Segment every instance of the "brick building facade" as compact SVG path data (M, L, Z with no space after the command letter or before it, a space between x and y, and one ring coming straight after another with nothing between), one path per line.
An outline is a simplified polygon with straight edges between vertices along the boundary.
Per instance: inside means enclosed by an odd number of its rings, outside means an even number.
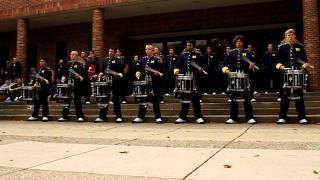
M238 33L244 34L247 38L258 50L263 51L268 42L279 43L283 37L284 30L288 28L295 28L298 34L298 39L304 43L308 53L309 61L317 67L311 71L311 90L320 90L319 31L319 2L315 0L248 0L239 2L232 0L227 0L222 2L200 0L196 1L187 0L183 1L150 1L128 0L31 0L18 1L13 0L0 2L0 65L4 64L6 60L15 56L22 62L24 69L36 65L38 59L43 56L48 57L50 66L54 67L60 58L66 59L69 51L74 49L79 50L93 49L101 60L106 54L106 47L118 47L124 49L129 58L134 54L143 52L143 44L148 43L157 43L165 48L176 42L183 42L190 37L210 43L218 39L221 43L230 42L233 36Z

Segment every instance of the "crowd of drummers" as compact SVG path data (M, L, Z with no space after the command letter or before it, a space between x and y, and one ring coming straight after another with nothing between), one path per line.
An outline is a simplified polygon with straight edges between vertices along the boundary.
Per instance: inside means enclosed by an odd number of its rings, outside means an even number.
M234 124L239 122L238 113L238 103L243 101L245 110L245 119L247 123L252 124L256 123L252 103L256 101L254 97L256 93L264 93L275 92L279 95L276 100L280 102L279 118L275 121L280 124L286 123L290 100L295 100L296 109L298 114L298 123L303 124L309 123L306 116L303 95L307 83L308 69L314 68L307 60L307 56L304 47L296 38L296 32L292 29L288 29L284 34L284 39L277 47L272 44L267 44L267 51L259 58L254 51L252 45L245 46L246 42L242 35L235 36L231 46L226 46L226 51L222 57L218 57L211 46L207 46L205 54L196 48L194 40L189 40L181 53L177 55L174 48L168 48L168 55L162 55L160 48L149 44L145 45L145 55L141 57L135 55L133 61L126 60L120 49L114 48L107 49L107 56L103 61L99 61L94 51L84 52L70 51L69 61L60 60L55 70L49 69L46 58L40 58L38 69L32 68L28 82L23 83L21 66L18 60L14 58L5 69L1 69L1 81L0 94L6 97L5 102L24 100L30 102L34 105L32 115L26 120L31 121L39 120L39 110L42 106L42 121L48 121L49 114L48 99L52 99L62 104L62 112L58 122L69 121L68 114L73 100L77 122L85 122L85 116L82 109L82 98L86 104L90 104L93 100L97 102L97 107L100 111L94 122L104 122L108 116L108 108L111 103L115 117L115 122L119 123L123 122L121 104L127 103L126 96L132 96L139 105L139 110L136 118L132 119L132 123L141 123L145 121L148 104L152 103L155 123L163 123L164 121L161 115L160 104L165 103L165 96L173 95L181 101L181 110L174 123L186 123L190 104L192 104L195 122L199 124L205 123L206 119L201 110L202 95L226 94L229 98L230 108L230 118L224 122L228 124Z

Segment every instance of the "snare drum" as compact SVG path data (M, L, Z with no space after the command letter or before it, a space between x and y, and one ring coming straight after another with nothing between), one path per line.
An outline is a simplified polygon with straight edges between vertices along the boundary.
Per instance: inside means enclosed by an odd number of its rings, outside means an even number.
M285 69L284 78L284 83L283 88L294 89L301 89L305 87L306 87L306 76L305 71L301 70L289 69Z
M230 92L239 92L250 91L250 83L248 74L247 74L240 72L230 72L228 75L228 89L226 89Z
M73 85L69 84L61 83L60 84L56 84L56 98L59 99L71 99L73 96Z
M134 81L133 84L133 96L137 98L140 98L147 97L153 93L152 87L152 83L149 81Z
M92 84L93 88L93 92L92 93L95 98L106 98L110 96L111 92L111 84L108 82L93 82Z
M27 101L33 101L35 96L35 93L34 86L24 86L22 89L22 100Z
M176 83L174 92L179 94L183 93L188 94L190 94L196 91L197 90L196 81L192 75L184 75L180 74L176 79Z

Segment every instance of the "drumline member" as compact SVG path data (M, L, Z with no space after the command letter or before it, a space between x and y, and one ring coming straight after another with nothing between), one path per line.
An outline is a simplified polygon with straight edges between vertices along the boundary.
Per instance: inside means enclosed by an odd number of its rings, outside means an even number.
M80 54L81 59L82 57L82 66L83 70L87 73L84 73L82 84L83 86L83 95L85 99L85 104L91 104L90 98L91 96L91 87L89 73L90 64L88 63L88 59L87 52L83 51Z
M154 48L152 45L149 44L145 46L145 48L146 56L142 57L135 65L135 77L139 80L144 80L148 75L151 77L152 81L152 86L153 94L148 97L151 101L153 104L153 108L155 119L155 123L161 123L163 122L161 116L159 101L162 92L161 91L161 86L162 86L161 82L162 70L162 66L160 62L160 59L155 56L154 56L153 52ZM141 123L145 121L145 116L148 105L148 102L140 102L139 105L139 110L138 117L131 122L136 123ZM149 67L155 70L155 72L146 71L145 67Z
M245 40L243 36L241 35L237 35L233 40L234 46L235 44L235 49L231 50L229 54L224 60L222 64L222 72L226 74L230 72L237 72L242 71L247 74L255 68L255 64L253 63L248 64L250 63L244 61L243 58L248 58L250 61L252 56L251 56L249 51L245 49L244 48L244 44ZM240 93L236 92L229 92L229 95L231 99L230 106L230 119L224 122L227 124L233 124L237 123L238 119L238 104L237 100L236 100ZM249 91L245 91L243 92L244 102L245 114L247 122L247 123L252 124L256 123L253 116L253 111L251 102L252 96L252 94L249 89Z
M193 63L201 64L202 56L201 51L193 47L195 43L192 39L187 42L187 46L183 51L178 61L174 70L174 75L192 73L194 74L197 85L198 85L198 79L199 75L203 74L203 70L200 66L200 68L193 67L195 66L190 65L191 61L195 62ZM191 101L193 105L194 116L195 118L196 123L201 124L205 123L205 121L201 112L201 107L200 103L201 95L199 92L193 92L191 95ZM190 102L185 102L181 101L181 110L179 114L179 118L174 122L177 123L183 123L187 122L187 116L190 104Z
M219 66L219 62L217 56L213 51L212 46L208 45L210 46L207 46L207 51L203 56L203 61L205 71L208 72L208 76L206 76L204 77L204 81L202 82L205 89L205 93L209 94L216 95L220 90L219 86L221 86L219 82L220 78L220 72L218 72Z
M218 71L222 74L220 74L222 79L221 86L221 92L222 90L221 94L223 95L226 94L227 89L228 85L228 76L224 73L222 71ZM225 52L222 56L220 60L220 61L219 65L222 66L221 65L224 61L229 55L231 50L231 48L228 44L225 48ZM228 101L231 102L231 101L232 100ZM219 68L221 69L221 67Z
M281 78L277 76L278 72L275 72L275 67L274 65L276 61L277 63L278 54L277 52L273 50L273 44L271 43L270 42L267 46L267 50L264 54L262 58L263 70L264 73L263 78L263 82L264 86L263 89L266 95L269 91L270 92L280 89L275 87L276 86L280 83L275 83Z
M84 73L86 73L83 69L82 65L79 61L79 57L78 51L71 51L70 56L70 61L68 62L68 66L67 66L69 71L74 71L74 73L69 73L67 77L62 78L64 82L73 81L74 86L73 88L73 92L74 96L73 99L76 111L76 115L78 123L79 122L84 122L84 117L82 109L81 99L82 93L82 82L84 78ZM62 117L58 119L59 122L63 122L68 120L69 109L70 107L71 99L67 100L65 100L64 109L63 107ZM68 78L67 79L67 80L64 79Z
M48 121L49 110L48 105L49 88L51 83L51 78L52 74L51 71L52 70L47 67L47 58L41 58L39 64L40 70L39 68L38 74L35 78L35 80L34 84L36 89L35 92L36 93L34 97L34 110L31 116L26 120L30 121L34 121L38 120L38 115L40 107L41 104L42 106L42 121Z
M161 51L159 47L155 46L153 52L155 57L156 57L160 60L160 64L163 64L163 56ZM161 94L159 96L159 100L161 104L165 103L163 93L164 95L164 89L162 85L161 87ZM161 81L160 83L163 84L164 80L164 77L162 76L160 77Z
M118 48L116 50L116 56L121 60L121 64L124 66L123 77L121 78L122 82L120 83L121 87L120 90L120 100L122 104L126 104L127 103L127 99L126 96L128 92L129 82L128 74L130 69L129 64L125 58L126 57L122 55L122 51Z
M285 68L292 68L300 70L300 69L315 68L311 64L307 63L307 55L304 47L296 38L296 34L294 29L288 29L285 33L285 38L279 46L278 52L279 56L278 63L276 64L276 68L284 73ZM279 118L277 122L278 124L282 124L286 123L287 115L288 107L289 109L291 89L282 88L280 92L281 102L280 109ZM294 94L296 94L298 98L295 101L296 109L298 113L299 124L305 124L309 123L306 117L304 102L303 95L303 88L293 90Z
M175 68L177 61L178 63L179 56L175 54L175 52L174 48L169 48L169 54L165 56L163 60L164 72L164 92L166 96L173 95L173 92L175 87L175 83L174 66Z
M112 88L111 86L112 92L112 100L114 109L114 113L116 116L116 122L119 123L123 122L123 118L121 112L120 95L121 95L120 91L122 87L121 83L123 82L122 79L124 75L124 70L125 66L122 64L121 59L117 56L116 55L116 51L118 51L114 48L110 48L108 51L108 57L106 57L103 65L103 69L102 73L106 71L106 76L112 76ZM108 97L105 101L105 105L100 107L100 113L99 117L93 122L104 122L106 119L108 108L108 104L109 100ZM108 70L114 71L114 73L112 73L108 74Z

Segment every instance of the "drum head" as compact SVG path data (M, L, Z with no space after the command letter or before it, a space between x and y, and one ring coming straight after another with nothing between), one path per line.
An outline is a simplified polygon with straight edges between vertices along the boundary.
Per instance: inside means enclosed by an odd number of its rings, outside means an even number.
M33 86L25 86L24 85L23 90L27 90L28 91L29 90L30 92L33 88Z
M66 88L70 86L67 84L56 84L56 87L59 88Z
M134 80L133 85L137 86L141 85L145 85L150 84L146 81L135 81Z
M177 80L193 80L193 76L179 76L178 75Z

